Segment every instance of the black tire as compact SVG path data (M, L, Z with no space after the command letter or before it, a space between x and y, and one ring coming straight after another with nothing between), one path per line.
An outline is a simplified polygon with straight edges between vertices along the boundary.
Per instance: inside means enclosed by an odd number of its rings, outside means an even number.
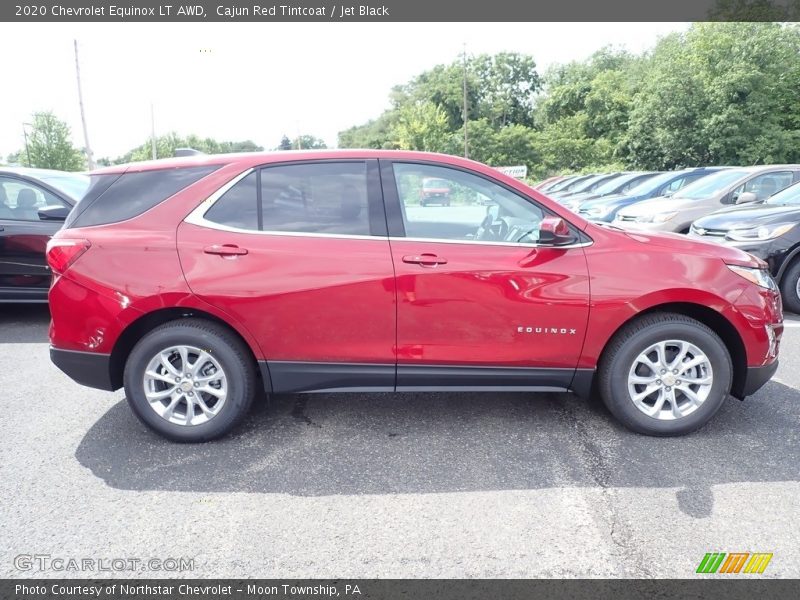
M257 382L254 362L248 348L243 342L223 326L203 319L187 318L164 324L152 330L137 343L128 357L124 371L124 387L129 404L136 415L144 424L166 438L178 442L204 442L223 436L234 428L249 411L255 394ZM171 422L156 413L147 399L143 379L149 362L161 351L180 344L205 350L219 365L225 376L227 384L227 395L218 413L203 423L192 425L182 425ZM209 402L215 401L213 396L206 396ZM184 415L189 414L184 403Z
M681 435L694 431L707 423L720 408L730 392L733 373L733 367L729 352L717 334L704 324L683 315L671 313L655 313L638 319L627 325L615 335L604 352L599 365L598 388L605 405L614 416L626 427L638 433L656 436L670 436ZM708 396L693 412L673 420L663 420L646 414L635 405L628 388L628 376L638 356L653 344L668 340L678 340L688 342L704 353L710 363L713 376ZM681 394L678 406L687 398ZM640 386L637 390L647 389L647 386Z
M780 286L783 304L784 308L789 311L800 315L800 295L798 295L798 282L800 279L800 260L795 260L784 273L781 279Z

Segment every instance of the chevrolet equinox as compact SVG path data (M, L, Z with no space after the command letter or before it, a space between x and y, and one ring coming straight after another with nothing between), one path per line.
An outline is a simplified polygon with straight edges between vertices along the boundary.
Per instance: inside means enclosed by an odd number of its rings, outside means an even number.
M783 326L779 292L763 261L737 249L671 234L629 232L589 222L522 183L482 164L449 156L416 152L347 150L187 157L105 168L91 173L91 185L48 246L51 286L51 356L54 363L78 383L110 391L123 387L132 410L150 428L172 440L197 443L226 434L245 416L259 387L270 393L354 391L571 391L583 397L598 393L610 411L629 429L651 435L678 435L697 429L711 418L730 394L741 399L759 389L774 374ZM450 206L420 207L420 194L431 179L447 184Z

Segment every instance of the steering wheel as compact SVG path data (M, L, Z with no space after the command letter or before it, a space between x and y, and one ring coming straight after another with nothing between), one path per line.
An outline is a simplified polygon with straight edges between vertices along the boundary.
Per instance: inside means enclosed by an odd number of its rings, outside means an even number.
M491 230L491 228L494 222L492 215L488 213L477 229L475 235L475 239L480 240L485 239L486 233Z
M504 240L508 234L510 229L508 223L502 218L497 218L496 221L490 213L485 218L481 223L476 232L474 240Z

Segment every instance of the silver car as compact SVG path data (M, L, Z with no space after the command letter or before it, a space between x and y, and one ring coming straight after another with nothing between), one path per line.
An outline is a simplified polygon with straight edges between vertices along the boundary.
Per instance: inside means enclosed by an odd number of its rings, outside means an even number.
M766 166L730 168L703 178L687 186L670 197L661 197L643 201L623 208L617 214L613 224L628 229L650 231L688 232L693 221L728 205L761 202L773 194L800 179L800 165L770 165Z

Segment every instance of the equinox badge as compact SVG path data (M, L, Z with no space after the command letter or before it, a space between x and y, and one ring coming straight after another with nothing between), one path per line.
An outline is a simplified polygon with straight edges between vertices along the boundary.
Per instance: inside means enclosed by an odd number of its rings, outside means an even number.
M540 334L545 334L576 335L576 329L572 328L541 327L535 327L517 326L517 333Z

